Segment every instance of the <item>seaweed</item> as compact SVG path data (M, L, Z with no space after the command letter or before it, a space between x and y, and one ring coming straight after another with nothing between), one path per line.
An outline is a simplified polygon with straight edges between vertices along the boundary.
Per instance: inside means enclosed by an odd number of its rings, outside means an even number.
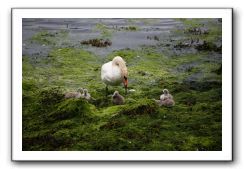
M131 31L128 33L139 33L141 27L132 25L138 22L147 23L147 19L131 19L129 25L122 28L113 29L104 24L96 24L95 31L100 33L97 38L77 42L76 47L63 47L56 44L63 43L62 38L68 36L67 32L51 31L40 31L31 38L32 42L49 45L51 49L46 57L38 57L37 61L31 56L23 56L22 65L22 100L23 105L22 110L23 114L22 123L22 142L24 151L222 151L222 88L221 41L221 21L210 19L178 19L184 25L176 31L171 31L169 38L147 34L146 39L157 41L155 45L141 46L135 49L129 48L112 50L108 55L102 57L89 51L87 45L95 46L95 50L108 50L112 44L111 37L115 31ZM101 65L111 60L117 55L123 57L127 64L129 75L128 95L125 95L123 86L109 86L108 96L105 95L105 85L101 82L100 71ZM64 99L64 93L68 91L75 91L79 88L87 88L95 100L89 102L83 99ZM173 96L175 101L175 107L159 107L154 100L159 98L166 87ZM124 105L112 105L111 95L116 89L126 100ZM146 24L153 24L157 20L151 20Z

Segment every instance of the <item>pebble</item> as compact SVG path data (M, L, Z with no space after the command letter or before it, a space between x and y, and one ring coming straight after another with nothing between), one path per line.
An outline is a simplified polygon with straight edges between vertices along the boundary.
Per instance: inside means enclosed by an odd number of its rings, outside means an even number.
M130 89L129 92L135 92L137 90L133 89Z

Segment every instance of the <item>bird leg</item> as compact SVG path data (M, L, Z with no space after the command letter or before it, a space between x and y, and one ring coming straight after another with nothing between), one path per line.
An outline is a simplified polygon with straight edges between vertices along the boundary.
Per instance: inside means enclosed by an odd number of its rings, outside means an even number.
M127 95L127 86L125 86L125 95Z
M107 97L108 93L108 86L106 85L105 94Z

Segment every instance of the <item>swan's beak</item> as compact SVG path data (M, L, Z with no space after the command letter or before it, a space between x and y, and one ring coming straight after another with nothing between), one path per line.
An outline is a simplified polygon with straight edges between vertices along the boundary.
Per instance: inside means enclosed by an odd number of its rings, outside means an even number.
M124 81L124 85L127 89L128 83L128 79L125 79Z

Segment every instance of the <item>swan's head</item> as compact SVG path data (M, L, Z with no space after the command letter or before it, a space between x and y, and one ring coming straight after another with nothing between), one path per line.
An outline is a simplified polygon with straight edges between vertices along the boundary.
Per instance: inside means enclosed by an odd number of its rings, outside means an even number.
M169 93L168 89L164 89L163 92L164 94L168 94Z
M128 73L126 65L126 63L123 59L122 57L118 56L117 56L113 58L113 62L112 60L113 65L118 66L121 70L121 75L123 82L123 83L126 89L128 85Z

